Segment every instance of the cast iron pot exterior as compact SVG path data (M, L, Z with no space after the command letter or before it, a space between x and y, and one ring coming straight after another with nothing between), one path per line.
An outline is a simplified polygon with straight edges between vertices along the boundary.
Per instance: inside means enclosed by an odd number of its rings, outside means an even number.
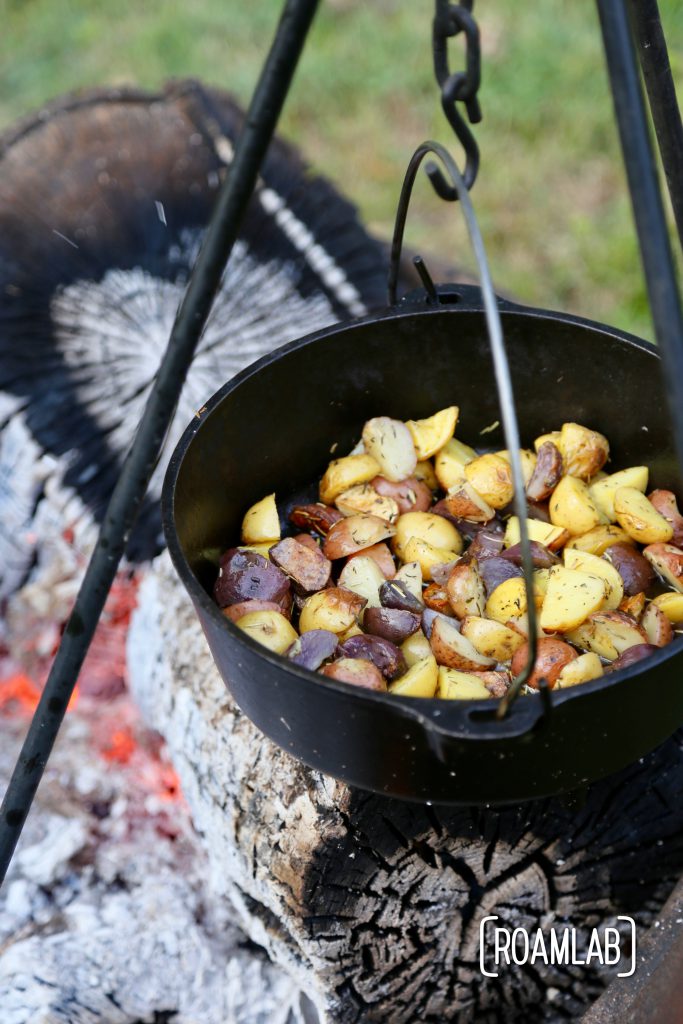
M493 720L494 701L448 701L404 698L363 690L298 668L252 641L224 617L210 596L219 553L235 543L245 509L268 493L289 497L318 479L331 459L351 450L367 417L381 414L403 419L424 417L451 403L460 406L458 437L495 450L506 447L500 426L482 435L482 430L500 419L487 335L477 289L448 287L436 308L408 303L371 318L323 330L273 352L228 382L198 413L185 432L169 465L162 498L165 533L173 562L192 599L220 673L239 706L268 737L308 765L360 787L421 802L499 804L566 792L617 770L657 746L683 722L683 637L639 665L551 696L552 711L545 715L540 697L520 697L503 723ZM613 466L649 465L651 485L682 490L660 378L660 360L652 345L609 327L561 314L500 303L523 445L567 420L588 424L610 438Z

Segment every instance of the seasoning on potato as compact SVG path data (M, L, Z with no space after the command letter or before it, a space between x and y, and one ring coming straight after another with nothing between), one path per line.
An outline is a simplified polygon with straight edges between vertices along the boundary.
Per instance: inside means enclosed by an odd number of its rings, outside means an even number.
M319 501L280 508L273 492L246 508L238 544L223 552L212 593L224 616L249 637L296 666L348 684L411 699L471 700L501 698L527 662L529 630L526 589L521 563L520 524L510 507L514 496L509 451L479 451L454 436L460 411L455 404L425 417L405 421L381 415L366 421L354 451L329 463L318 485ZM543 685L560 690L585 684L648 658L683 633L683 519L674 492L651 484L647 465L608 470L609 442L599 431L571 421L534 439L534 450L520 450L528 508L527 531L531 542L538 637L536 663L523 691L527 696Z

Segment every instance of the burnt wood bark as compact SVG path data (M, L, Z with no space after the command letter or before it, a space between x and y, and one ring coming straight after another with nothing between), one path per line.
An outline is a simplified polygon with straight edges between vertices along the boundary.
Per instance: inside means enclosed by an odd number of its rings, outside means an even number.
M479 923L483 915L498 914L502 924L531 930L554 923L574 925L585 940L591 928L613 923L618 914L633 915L643 936L679 877L683 866L683 748L680 734L639 763L579 794L502 809L420 806L361 792L306 768L261 735L231 701L215 669L192 609L164 554L144 583L128 644L132 689L149 722L166 737L197 825L209 850L213 885L240 908L244 928L295 976L329 1021L341 1024L377 1021L408 1024L450 1021L522 1022L574 1020L598 997L613 976L603 968L532 966L503 968L498 979L483 979L478 964Z

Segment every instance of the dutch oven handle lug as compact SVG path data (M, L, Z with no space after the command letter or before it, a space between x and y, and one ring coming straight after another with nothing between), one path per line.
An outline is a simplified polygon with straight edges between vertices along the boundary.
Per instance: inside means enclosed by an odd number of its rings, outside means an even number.
M545 729L553 709L548 687L542 687L537 697L529 696L515 703L509 714L504 719L496 718L496 706L489 708L463 704L462 717L456 727L443 725L431 715L422 714L414 708L406 709L408 716L419 721L424 730L430 748L442 762L448 762L451 758L452 747L467 743L498 743L502 740L522 740Z
M407 293L398 301L398 305L401 309L407 306L424 308L455 307L460 311L471 312L484 312L484 305L480 286L456 282L435 285L433 294L422 288L418 288ZM526 311L526 307L497 295L496 298L499 309L503 311L509 310Z

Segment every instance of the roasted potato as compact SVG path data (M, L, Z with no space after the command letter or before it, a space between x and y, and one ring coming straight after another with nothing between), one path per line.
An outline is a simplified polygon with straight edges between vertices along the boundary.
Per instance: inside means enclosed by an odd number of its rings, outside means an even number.
M667 543L655 543L647 545L643 553L648 560L663 580L668 583L679 593L683 593L683 550Z
M527 685L538 690L541 680L545 679L550 689L554 687L561 672L566 665L577 658L577 652L567 643L557 638L551 637L545 637L537 639L537 646L536 657L532 671L527 681ZM529 658L529 644L526 640L517 650L512 658L511 669L513 676L517 676L524 670Z
M396 566L393 557L389 548L385 542L380 542L363 549L358 554L352 554L348 556L347 563L357 557L367 557L372 559L377 565L386 579L391 579L394 575L396 571Z
M483 616L486 604L486 594L483 581L478 569L476 562L456 564L448 580L446 587L448 601L455 615L462 619L468 616Z
M384 575L378 565L372 558L362 555L357 555L347 562L339 577L339 586L355 593L366 599L368 607L379 606L380 602L379 590L386 581Z
M610 666L608 670L611 673L630 666L657 652L659 648L649 643L644 643L627 648Z
M618 608L624 596L624 585L622 577L615 566L609 560L575 549L564 549L564 563L566 568L579 570L602 578L607 585L608 591L603 607L608 610L613 610Z
M384 608L408 611L421 615L424 605L423 600L417 597L413 591L403 580L395 579L386 581L380 586L379 593L380 603Z
M305 601L300 614L299 629L302 634L310 630L319 629L328 630L339 635L356 623L366 603L366 599L351 591L340 587L332 587L314 594Z
M392 680L404 674L407 669L405 658L399 647L382 637L366 635L356 635L340 643L338 653L343 657L364 659L373 663L387 680Z
M297 639L297 633L285 616L279 612L271 610L262 610L249 612L236 621L236 626L258 643L276 653L283 654Z
M255 552L232 548L225 552L219 562L219 572L214 587L213 595L220 608L249 600L270 601L282 605L284 610L290 607L291 600L289 579L280 569L263 556Z
M359 514L371 514L393 524L398 518L399 510L397 502L392 498L380 495L370 483L363 483L355 486L341 493L335 500L336 508L345 516L351 516Z
M457 529L443 517L426 512L411 512L400 516L396 524L395 534L392 543L392 547L395 554L404 561L420 560L416 555L413 559L406 550L409 540L416 539L425 542L433 548L443 549L456 555L461 554L463 549L463 541ZM439 561L449 561L447 557Z
M405 549L405 557L418 563L424 581L432 581L432 570L433 566L452 561L457 558L456 551L436 547L429 543L416 537L412 537L407 543Z
M506 624L509 620L527 613L527 599L525 582L522 576L517 576L507 579L501 583L490 593L485 606L485 613L487 617L501 623Z
M421 461L429 458L441 450L453 436L458 417L459 411L455 405L440 411L428 418L419 420L407 420L406 425L411 434L417 457Z
M632 487L643 493L647 488L649 472L646 466L636 466L607 475L596 481L592 481L589 487L590 494L598 508L609 521L614 522L616 518L614 503L616 491L622 487Z
M429 486L419 480L414 476L398 482L392 482L378 475L371 483L376 492L387 499L392 500L396 505L399 513L402 514L413 511L428 511L432 502L432 493Z
M426 606L431 609L446 615L453 615L453 610L451 607L445 585L435 582L433 582L427 586L423 592L423 599Z
M430 698L435 696L438 683L438 666L432 654L414 663L405 674L394 681L389 688L392 693L399 696Z
M241 530L241 540L245 544L275 543L280 539L281 535L279 518L275 501L275 494L272 493L250 507L243 518Z
M628 616L618 611L607 611L592 614L580 626L566 634L566 639L579 648L593 652L608 661L613 661L629 648L647 642L647 637L643 629Z
M662 610L655 603L650 603L646 608L640 620L640 626L644 631L650 644L659 647L665 646L673 640L674 634L673 628L671 622Z
M528 485L534 473L537 463L537 455L533 452L527 449L520 449L519 454L522 471L522 475L525 487ZM502 450L494 453L510 465L511 461L509 450Z
M319 493L321 501L328 505L332 504L338 495L354 486L370 481L380 473L380 464L366 452L347 456L331 462L320 482Z
M286 538L272 547L270 553L271 561L281 569L293 582L298 591L302 593L310 593L325 588L329 582L331 570L331 562L314 543L312 549L293 538Z
M315 671L326 661L334 656L337 650L339 642L337 635L327 630L311 630L298 637L286 652L287 658L299 666Z
M526 486L527 499L534 501L543 501L550 497L563 475L563 461L559 450L553 442L547 440L539 448L535 466Z
M575 477L566 475L562 478L553 492L549 506L550 517L553 524L564 529L573 536L580 536L602 524L604 518L592 499L587 485L581 480Z
M322 503L314 503L310 504L294 506L289 513L289 520L297 529L311 530L324 537L335 523L342 519L341 513L336 509Z
M480 654L469 640L460 633L454 620L439 615L434 621L430 638L430 646L438 664L465 671L491 668L495 666L495 660Z
M587 652L566 663L557 677L555 688L559 689L566 688L602 677L604 673L603 667L598 655L592 652Z
M446 497L439 504L443 509L455 518L468 520L474 523L486 524L494 518L495 514L494 508L486 502L468 481L464 480L455 485L448 493Z
M661 609L673 625L678 626L683 625L683 593L676 593L668 592L655 597L652 603Z
M609 456L609 443L603 435L578 424L570 422L563 424L557 444L559 450L562 456L565 474L586 481L590 480L605 464Z
M466 638L482 656L493 659L497 662L504 662L509 661L524 642L524 637L518 632L498 621L479 616L468 616L462 621L461 628L462 636Z
M589 552L598 556L604 554L607 549L615 544L625 544L634 545L633 539L620 527L612 525L601 525L582 535L573 537L566 542L566 547Z
M433 657L430 644L422 630L419 630L404 641L401 646L407 665L411 667L418 662L428 658Z
M655 579L655 573L649 561L630 543L618 543L609 546L604 553L604 558L610 562L621 576L625 595L630 596L649 590Z
M378 474L393 482L402 481L411 476L416 468L417 456L410 430L403 422L386 417L376 417L367 421L363 428L362 435L366 450L376 461L379 467Z
M366 608L363 620L364 629L371 635L383 638L394 644L400 645L420 628L421 622L421 615L410 611L373 606Z
M657 489L652 492L648 495L648 499L653 506L670 524L673 530L671 541L676 547L683 547L683 517L679 510L676 497L672 492L667 490Z
M222 611L225 617L235 623L241 618L250 612L271 610L283 614L289 619L291 618L291 601L288 602L289 607L285 607L281 604L275 602L269 601L251 599L224 607Z
M422 570L420 564L416 560L411 562L405 562L396 572L393 578L395 581L403 583L412 594L422 603Z
M467 463L464 468L465 478L488 505L495 509L501 509L508 505L512 499L514 490L510 465L498 455L490 454L485 454Z
M486 686L479 677L473 674L442 666L438 669L438 683L437 696L442 699L491 699L492 695Z
M440 486L447 491L459 482L466 479L464 469L466 465L477 457L477 451L455 438L451 438L435 456L434 465L435 475Z
M343 681L358 686L372 690L383 692L388 689L384 678L378 668L370 660L358 658L343 657L327 665L320 669L321 674L333 679Z
M554 551L562 547L571 535L564 527L534 519L527 519L526 523L529 540L535 541ZM517 516L513 514L507 521L504 539L504 547L509 548L521 543L519 520Z
M323 554L328 558L333 560L360 552L396 534L396 528L384 520L372 515L353 515L343 519L331 528L323 543Z
M604 607L608 592L608 585L604 577L560 566L549 569L550 577L539 620L543 631L557 631L565 633L577 627L586 620L588 616Z
M644 494L632 487L621 487L616 490L614 497L615 516L620 526L636 541L643 544L667 543L673 535L673 526L655 508Z

